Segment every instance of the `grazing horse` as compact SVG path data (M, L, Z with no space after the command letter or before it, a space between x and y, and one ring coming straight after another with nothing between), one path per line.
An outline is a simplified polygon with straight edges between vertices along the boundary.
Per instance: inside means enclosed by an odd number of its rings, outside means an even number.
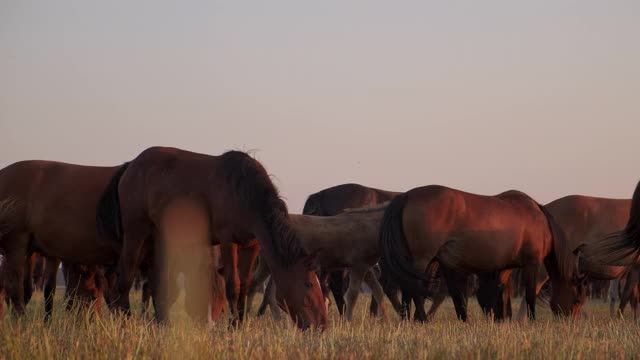
M304 249L311 253L317 252L320 268L324 271L331 271L348 268L350 272L345 315L348 320L352 319L354 307L360 292L361 285L363 281L370 287L374 298L381 304L384 297L384 292L372 269L379 257L377 236L386 204L375 207L349 210L337 216L325 216L291 215L291 224L298 235ZM382 305L379 310L384 311Z
M579 253L584 249L600 244L605 237L624 228L631 206L631 201L627 199L612 199L575 195L569 195L553 201L544 206L564 233L565 248L574 253ZM578 256L573 270L581 280L576 282L559 279L552 280L552 294L550 303L552 310L556 313L578 317L581 312L581 308L586 298L587 279L596 280L609 280L619 278L625 274L625 268L620 266L605 266L589 260L583 256ZM539 293L544 284L550 279L545 269L540 267L537 278L536 293ZM523 300L517 318L523 318L525 314L525 304Z
M526 295L530 318L535 318L535 283L537 270L543 263L554 270L554 275L561 276L570 272L567 268L571 266L573 255L561 246L563 242L554 240L561 236L560 230L545 209L524 193L516 191L508 191L495 196L476 195L440 186L433 185L414 189L395 198L387 208L380 231L381 266L404 289L412 289L426 295L428 286L434 279L425 276L425 271L438 264L449 289L459 319L466 321L467 317L466 285L468 274L475 273L502 271L520 267L525 275Z
M80 264L108 264L116 262L119 249L110 242L99 239L96 229L96 208L100 197L110 180L121 167L105 167L83 166L50 161L22 161L8 166L0 171L0 251L5 254L4 274L6 291L15 313L20 314L24 313L24 293L25 259L31 252L36 251L46 256L53 257Z
M119 262L115 306L129 313L129 291L143 254L151 251L154 255L152 287L157 320L162 321L167 318L167 287L172 283L167 281L173 265L165 262L173 255L183 255L182 264L202 269L204 246L220 244L230 312L236 322L238 318L239 276L233 243L244 247L256 239L271 270L276 283L278 301L300 328L314 327L325 328L327 321L326 310L315 268L314 256L305 253L295 233L291 228L287 208L266 171L260 163L243 152L231 151L219 156L200 154L173 148L154 147L146 150L129 163L125 171L113 179L100 202L98 220L99 230L117 243L115 247L122 247ZM202 310L206 311L206 302L199 301L195 310L203 317ZM195 271L198 277L207 278L202 272ZM189 254L185 248L193 243Z
M347 209L363 208L370 207L387 202L400 193L368 187L358 184L349 183L331 187L309 195L304 205L303 210L303 215L326 216L335 216ZM344 315L345 305L344 297L346 290L345 282L348 281L348 275L343 269L326 273L322 268L322 277L327 279L328 286L333 294L340 315ZM395 295L388 297L395 309L400 307ZM377 313L377 302L372 298L371 308L373 313ZM386 294L391 294L393 285L387 281L389 292ZM425 302L423 298L421 302Z

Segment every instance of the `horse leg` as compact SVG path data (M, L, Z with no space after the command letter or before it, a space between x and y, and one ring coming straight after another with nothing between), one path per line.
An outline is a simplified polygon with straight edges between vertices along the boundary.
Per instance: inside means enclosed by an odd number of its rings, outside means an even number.
M230 241L225 241L220 244L221 256L225 280L225 290L228 303L228 307L231 315L231 325L236 326L239 320L238 311L238 304L240 289L240 281L238 271L238 256L237 245Z
M367 285L368 285L372 292L372 302L376 300L376 310L375 315L378 315L378 310L386 319L386 315L384 307L384 292L381 286L376 277L372 271L368 271L365 275L364 280Z
M123 239L123 246L120 257L118 267L118 276L116 292L114 301L116 308L124 312L125 314L130 315L130 308L129 293L132 286L135 275L139 268L143 246L149 240L149 229L142 224L134 224L124 227L125 231ZM156 257L164 253L162 251L156 251ZM160 258L156 264L156 268L161 265Z
M399 314L402 320L410 320L411 302L413 301L413 297L409 295L407 291L402 291L401 294L401 306Z
M610 316L613 317L615 316L615 304L616 302L619 298L619 290L618 292L620 279L613 279L610 283L608 294L610 305Z
M210 309L210 305L213 300L211 288L213 285L213 278L210 269L210 262L211 260L208 249L204 251L198 251L189 257L191 263L185 271L185 308L191 319L199 323L204 324L208 323L208 313Z
M528 312L528 316L530 320L535 320L535 313L537 281L536 281L539 264L534 264L525 266L522 273L525 285L525 295L527 304Z
M349 274L349 286L346 293L346 309L345 316L347 320L352 321L353 313L360 291L361 284L363 280L368 269L356 268L352 268Z
M45 317L44 319L45 323L51 322L50 321L52 314L53 305L56 287L56 282L57 274L60 264L60 260L55 258L47 257L45 263L44 276L43 274L44 282L44 297Z
M392 306L397 313L402 316L402 312L403 306L398 297L398 291L397 287L393 286L388 280L384 279L384 274L381 277L381 283L383 290L385 294L389 300Z
M511 319L512 315L511 302L511 296L510 277L513 270L505 270L498 274L499 281L500 295L498 298L498 304L494 311L498 320Z
M157 254L153 259L152 271L149 274L149 281L151 289L151 297L155 313L155 319L157 323L163 323L169 320L169 311L172 301L169 295L178 293L174 291L175 287L176 278L170 271L168 264L164 263L162 257Z
M256 260L260 251L260 244L255 243L250 246L238 248L238 271L240 282L240 286L238 310L238 316L240 321L243 321L245 314L245 309L247 297L247 290L251 281L252 271L255 265Z
M257 314L258 317L263 316L266 311L267 308L270 304L270 298L269 300L270 295L274 292L274 285L272 280L269 276L267 283L260 306L259 306Z
M333 271L329 273L329 277L328 281L329 287L334 297L338 311L341 317L344 315L345 310L344 287L344 269L339 271Z
M265 282L270 275L270 271L265 261L259 261L255 269L247 290L247 297L245 313L250 314L255 295L260 287L264 286Z
M467 297L466 293L467 287L467 275L456 271L445 266L441 265L441 270L447 284L448 289L453 301L458 319L467 322Z
M25 275L23 280L24 282L23 286L24 290L24 301L25 305L29 303L32 297L33 293L33 281L36 261L39 255L34 252L27 256L25 263L25 268L24 273Z
M274 320L279 321L281 318L280 313L280 309L277 303L276 298L276 290L275 283L272 278L270 281L271 282L271 286L266 293L266 300L269 304L270 309L272 316Z
M9 234L9 238L4 241L7 245L3 264L5 287L9 301L12 306L12 313L15 315L23 315L25 306L24 299L24 289L25 263L29 241L29 235L26 233L16 233L14 234Z
M141 296L142 308L142 315L147 317L149 309L149 304L151 299L152 293L152 287L150 282L149 279L145 279L141 281L142 283L141 288L142 292Z
M430 308L428 312L425 317L425 321L429 322L433 320L437 311L442 304L446 299L447 293L448 295L448 290L444 282L440 282L439 290L432 299L432 303ZM424 297L421 297L422 301L421 305L416 304L416 313L413 317L418 320L418 308L424 308ZM424 313L424 310L421 311Z

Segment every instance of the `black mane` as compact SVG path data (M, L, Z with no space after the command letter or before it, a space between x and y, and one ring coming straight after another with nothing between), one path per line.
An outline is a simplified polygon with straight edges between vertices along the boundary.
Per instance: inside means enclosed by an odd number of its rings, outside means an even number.
M282 264L286 267L290 265L300 258L306 255L299 239L289 222L288 211L286 204L280 197L277 189L265 169L260 163L245 152L237 151L229 151L221 155L221 162L226 182L230 187L234 198L248 210L262 217L270 237L271 244L265 244L272 248Z

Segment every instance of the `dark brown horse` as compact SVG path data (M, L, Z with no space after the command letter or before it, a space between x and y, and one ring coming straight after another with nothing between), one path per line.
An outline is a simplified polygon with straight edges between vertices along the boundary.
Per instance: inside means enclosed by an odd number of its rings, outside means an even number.
M579 253L585 248L598 245L607 235L620 231L624 226L630 210L631 201L627 199L612 199L575 195L571 195L552 201L544 206L561 229L564 236L560 239L565 241L564 248L573 253ZM550 304L554 313L578 317L581 313L581 308L586 298L588 281L617 279L625 274L625 268L621 266L604 266L589 260L583 256L575 257L576 262L572 270L576 276L568 277L577 281L556 278L552 285L552 294ZM550 279L544 268L540 268L537 277L536 293L540 292L545 283ZM518 319L524 318L526 313L524 300L517 315Z
M318 279L315 273L314 257L305 253L290 225L287 209L266 171L259 162L242 152L232 151L216 157L172 148L153 147L144 151L128 165L126 171L114 179L104 194L99 210L99 230L117 241L114 247L123 246L118 266L117 307L129 312L128 293L143 255L151 250L155 255L153 286L156 317L161 321L167 318L167 286L172 264L164 262L174 255L182 255L182 264L202 268L198 263L207 260L202 255L206 246L220 244L230 311L237 320L238 315L239 283L238 269L233 252L233 244L246 245L257 239L277 285L277 294L280 305L286 308L297 325L303 329L311 325L321 328L326 326L327 315ZM199 301L195 312L206 313L207 302ZM205 280L211 275L200 272L195 275Z
M561 276L570 272L573 261L573 254L561 246L563 242L554 240L561 236L561 231L546 210L527 195L517 191L510 191L494 196L484 196L472 194L440 186L428 186L414 189L395 198L387 208L380 232L380 246L382 253L381 265L403 289L414 289L426 295L428 286L433 280L425 275L425 271L438 264L449 289L458 317L465 322L467 318L467 306L466 285L468 274L509 270L515 268L523 268L526 286L526 296L530 317L535 319L535 287L537 270L544 262L547 267L552 267L555 275Z
M15 312L21 315L24 311L24 288L25 258L34 250L44 255L82 264L110 264L117 260L118 248L109 242L104 242L99 239L96 231L96 208L99 199L107 184L120 167L97 167L76 165L47 161L22 161L0 170L0 241L0 249L5 255L5 262L4 266L6 291Z

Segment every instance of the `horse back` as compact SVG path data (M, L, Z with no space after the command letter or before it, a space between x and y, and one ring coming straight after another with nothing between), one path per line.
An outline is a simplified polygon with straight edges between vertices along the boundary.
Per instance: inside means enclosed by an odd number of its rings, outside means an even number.
M553 201L545 206L549 211L560 226L564 231L573 249L575 249L582 244L597 241L615 232L622 230L627 222L631 206L631 199L613 199L576 195L570 195Z
M414 244L412 250L422 254L423 259L431 259L437 255L443 261L471 269L474 265L468 262L469 254L476 254L478 260L473 270L484 271L490 268L488 264L500 258L501 268L514 267L532 261L539 261L552 249L551 236L546 217L534 200L522 193L513 191L493 196L477 195L437 185L433 185L411 190L406 194L407 200L403 214L403 225L407 241Z
M350 183L331 187L310 195L307 200L302 213L309 215L330 216L336 215L349 208L358 208L370 206L389 201L399 193L367 187L359 184Z

